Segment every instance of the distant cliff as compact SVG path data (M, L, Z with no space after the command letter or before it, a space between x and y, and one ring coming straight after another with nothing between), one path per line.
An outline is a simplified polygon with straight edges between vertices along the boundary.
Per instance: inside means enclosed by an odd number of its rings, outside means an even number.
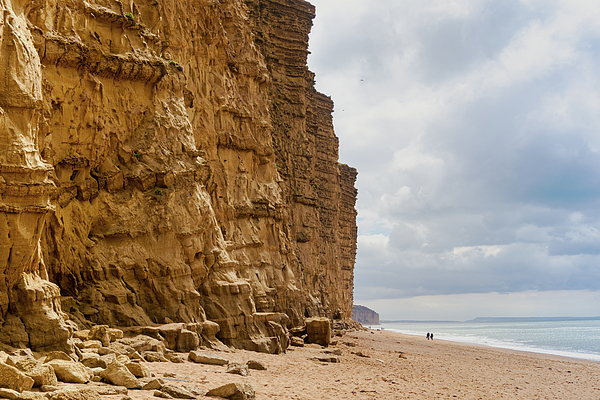
M354 263L356 250L356 169L338 163L338 140L332 128L333 101L314 89L314 74L307 69L308 35L316 12L312 5L302 0L124 0L59 0L52 2L6 1L0 33L0 256L0 342L29 346L39 350L69 347L70 331L94 324L121 326L213 321L221 327L217 336L228 345L269 352L281 351L281 339L289 328L302 325L306 317L321 316L348 321L352 316Z
M364 306L358 305L354 305L353 310L353 320L354 320L364 325L380 325L379 318L379 314L376 312Z

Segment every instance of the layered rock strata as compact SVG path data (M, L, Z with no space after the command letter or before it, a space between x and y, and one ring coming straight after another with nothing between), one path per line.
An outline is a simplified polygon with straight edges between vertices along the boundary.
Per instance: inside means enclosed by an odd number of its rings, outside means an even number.
M71 330L98 324L132 326L213 321L220 325L217 337L227 345L268 352L282 352L287 345L287 328L303 325L306 317L320 316L345 320L352 316L353 267L356 249L355 169L338 163L338 141L332 128L332 100L314 90L314 76L306 67L308 37L315 9L303 0L137 0L60 0L50 1L0 0L5 16L0 28L0 239L0 307L2 322L0 341L16 346L72 351ZM43 339L31 333L44 331Z

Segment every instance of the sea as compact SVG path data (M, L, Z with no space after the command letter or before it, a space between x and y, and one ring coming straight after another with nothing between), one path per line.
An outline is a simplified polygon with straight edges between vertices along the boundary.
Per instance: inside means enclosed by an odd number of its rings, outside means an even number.
M516 350L548 354L589 360L600 361L600 318L528 319L498 319L479 318L466 322L420 322L410 321L386 322L370 327L374 329L383 329L411 335L425 336L429 332L434 334L434 340L437 339Z

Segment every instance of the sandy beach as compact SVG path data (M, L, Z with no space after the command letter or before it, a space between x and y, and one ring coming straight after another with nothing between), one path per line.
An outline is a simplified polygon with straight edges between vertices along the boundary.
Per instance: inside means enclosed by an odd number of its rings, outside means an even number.
M316 345L293 349L284 355L271 355L239 350L228 352L211 352L234 362L260 361L268 367L266 371L252 370L250 375L245 377L225 373L225 367L187 362L183 364L151 363L146 364L157 377L167 376L169 384L195 386L206 391L230 382L250 383L255 387L257 399L297 399L308 400L366 398L389 399L538 399L583 400L600 399L600 363L534 353L519 352L438 340L430 341L423 337L404 335L392 332L372 331L349 332L344 337L336 337L337 344L326 349ZM128 395L133 399L155 399L150 391L130 390ZM339 363L324 363L313 358L324 356L339 357ZM121 400L122 396L103 396L107 399ZM337 350L337 356L326 353Z

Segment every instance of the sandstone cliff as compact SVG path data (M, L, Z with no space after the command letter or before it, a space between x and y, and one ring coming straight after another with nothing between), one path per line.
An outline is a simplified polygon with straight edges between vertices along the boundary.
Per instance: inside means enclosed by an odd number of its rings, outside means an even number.
M352 319L364 325L380 325L379 318L379 314L373 310L367 307L359 305L354 305Z
M37 349L69 349L72 330L98 324L125 326L213 321L220 326L219 338L228 345L269 352L281 352L286 329L304 324L305 317L320 316L348 320L352 314L353 270L356 248L355 169L338 163L338 141L332 128L332 100L314 90L314 75L306 68L308 36L316 9L304 0L0 0L4 15L0 21L0 285L0 342Z

